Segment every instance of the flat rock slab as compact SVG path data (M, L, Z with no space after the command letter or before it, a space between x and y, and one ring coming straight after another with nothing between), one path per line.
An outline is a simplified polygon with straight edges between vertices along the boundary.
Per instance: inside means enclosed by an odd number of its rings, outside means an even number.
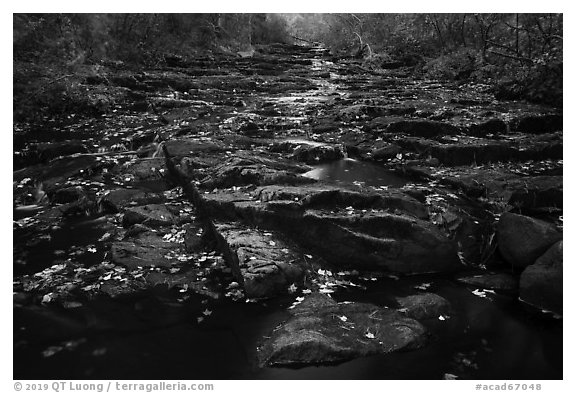
M556 138L552 138L535 140L531 139L503 139L499 140L483 138L476 138L464 136L445 138L441 141L421 138L405 138L397 140L398 145L426 156L430 155L445 165L452 166L484 164L498 162L519 161L553 159L562 159L562 143L561 136L557 135Z
M371 355L389 353L401 350L421 348L426 342L426 329L417 321L407 317L396 311L362 303L338 303L326 295L316 293L311 295L290 311L291 317L275 329L271 335L259 349L259 357L262 366L302 366L318 364L340 362Z
M268 297L284 291L292 284L300 280L303 274L303 268L298 264L302 259L301 255L290 245L273 233L261 231L237 224L214 223L213 229L219 246L234 274L244 287L247 296L253 298Z
M55 159L46 164L36 165L13 172L13 181L20 181L26 178L31 178L43 182L45 191L48 190L58 183L64 183L72 177L96 169L100 164L96 157L92 156L78 156L74 157L63 157Z
M273 145L270 149L271 151L284 152L290 153L288 158L309 164L317 164L337 160L345 157L345 148L341 145L333 145L303 141L285 141Z
M384 192L361 192L333 186L320 184L294 186L277 186L273 185L259 188L253 193L261 202L282 201L294 201L306 208L316 208L320 207L333 208L344 208L351 207L355 209L383 209L393 212L395 211L411 215L415 217L427 219L428 213L425 205L408 195L399 191L392 190Z
M133 182L143 181L158 180L164 178L165 162L164 158L141 158L121 167L120 171L123 177L126 179L130 178Z
M176 223L178 219L164 204L150 204L149 205L139 206L129 208L125 211L122 222L125 227L129 227L135 224L142 224L151 227L157 227L168 226Z
M138 189L121 189L112 190L101 198L100 203L104 208L113 212L119 212L124 210L125 208L134 206L150 204L156 204L164 201L165 197L162 195L157 193L153 193Z
M314 250L335 264L348 267L372 270L383 270L409 274L454 271L460 267L455 243L431 223L406 214L405 206L416 213L425 206L414 199L401 193L381 194L365 194L332 188L271 186L258 189L251 193L238 191L202 194L204 206L211 216L227 220L239 220L251 225L273 228L287 234L300 244Z
M545 207L563 208L563 176L524 176L501 169L479 168L467 168L459 167L439 170L435 173L433 169L428 176L452 187L460 189L469 196L474 197L481 196L502 199L510 205L523 209L535 209Z
M439 295L432 293L423 293L419 294L413 295L396 299L397 301L404 310L404 314L409 317L419 320L435 318L440 318L438 317L454 314L451 305L448 300Z
M41 161L48 161L57 157L66 156L79 153L86 153L88 152L86 148L81 141L73 140L63 142L39 143L33 146L33 148Z
M171 140L164 142L164 146L171 157L196 156L200 154L208 154L223 153L226 149L225 145L206 140L194 139L178 139L176 140Z
M252 160L234 158L216 167L201 183L201 188L227 188L235 186L254 185L285 184L295 185L315 182L315 180L301 176L293 171L275 168L271 166Z
M170 257L170 252L177 252L180 248L180 244L164 241L161 236L151 232L146 232L128 240L113 243L111 247L111 256L114 263L122 265L130 270L134 270L140 267L169 267L176 261Z

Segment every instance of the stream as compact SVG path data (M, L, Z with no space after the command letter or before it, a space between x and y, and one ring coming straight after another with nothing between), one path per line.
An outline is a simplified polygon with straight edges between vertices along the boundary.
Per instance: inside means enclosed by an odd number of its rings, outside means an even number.
M129 69L107 70L116 82L106 87L118 104L111 113L98 117L80 114L61 121L46 119L45 124L21 124L15 129L13 234L14 282L14 379L407 379L563 379L563 322L555 299L545 306L519 299L524 268L512 265L497 237L498 220L504 213L529 216L553 227L554 236L537 257L562 237L562 131L557 128L558 113L549 108L521 102L496 102L485 86L462 86L412 77L409 68L379 72L367 70L356 60L336 58L320 47L280 45L260 47L254 58L227 57L206 59L206 64L150 69L136 73ZM315 308L304 302L320 298L336 311L347 305L360 319L334 313L332 320L319 319L316 326L295 336L330 337L330 343L312 341L309 346L281 348L285 326ZM424 303L428 317L412 317L402 298L432 294L449 304L449 313ZM395 319L388 325L419 327L408 333L400 327L391 338L374 330L379 322L361 320L366 304ZM522 130L520 119L536 118L545 130L539 135ZM349 324L334 334L336 319ZM412 333L415 340L405 347L401 340ZM482 104L467 106L458 103L473 99ZM366 341L366 354L353 343ZM347 332L364 328L359 337ZM136 74L141 91L132 86Z

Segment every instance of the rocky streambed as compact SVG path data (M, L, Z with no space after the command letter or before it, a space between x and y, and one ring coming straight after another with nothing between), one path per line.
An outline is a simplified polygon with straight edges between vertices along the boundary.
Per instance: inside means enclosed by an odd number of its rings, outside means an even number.
M134 69L121 65L109 66L104 76L87 76L84 83L89 94L103 94L112 107L100 114L73 113L36 124L14 125L14 378L146 379L270 379L562 379L562 112L526 103L496 101L487 85L451 84L416 78L408 67L374 71L355 61L334 58L322 47L275 45L259 48L251 58L209 57L173 62L157 69Z

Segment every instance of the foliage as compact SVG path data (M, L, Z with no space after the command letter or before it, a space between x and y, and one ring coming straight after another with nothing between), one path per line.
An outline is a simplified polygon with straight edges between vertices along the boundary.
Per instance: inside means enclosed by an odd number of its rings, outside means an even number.
M67 74L77 74L82 67L114 62L136 65L157 66L174 57L194 58L203 53L218 51L229 53L252 50L253 45L294 40L325 43L335 54L363 58L369 67L376 68L392 64L415 67L431 78L461 80L472 79L493 84L498 98L524 99L555 105L562 104L563 24L562 14L13 14L13 54L15 63L14 96L25 100L15 99L16 112L26 106L39 104L61 110L72 104L88 108L101 106L101 100L83 97L77 82L69 78L53 81ZM25 75L23 69L41 68ZM49 83L47 88L40 83Z
M254 43L285 42L287 39L284 19L268 14L14 14L14 59L40 62L93 63L104 59L138 63L154 62L167 53L182 55L192 55L199 51L223 47L236 50L247 49Z
M371 65L394 60L407 66L415 66L427 59L424 69L428 77L453 80L474 79L495 84L502 98L524 99L556 105L562 105L562 75L563 21L562 14L286 14L290 34L312 41L320 41L329 46L334 53L363 58Z

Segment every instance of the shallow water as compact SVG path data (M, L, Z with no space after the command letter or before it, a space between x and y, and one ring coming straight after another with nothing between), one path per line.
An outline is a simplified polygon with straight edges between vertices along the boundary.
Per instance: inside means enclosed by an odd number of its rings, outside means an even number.
M90 334L75 350L65 350L45 359L40 353L49 343L24 343L16 339L19 350L15 351L14 378L22 378L207 379L442 379L447 372L464 379L562 379L562 321L545 319L524 309L511 297L490 294L485 298L477 297L466 287L441 278L426 280L416 277L399 280L384 278L366 284L367 290L342 290L332 295L336 300L363 301L385 306L393 306L395 297L417 293L415 285L431 283L429 290L448 298L456 314L445 321L431 320L423 322L432 334L428 345L418 350L362 358L331 366L313 366L296 369L286 368L259 368L254 361L259 340L288 316L286 309L297 295L258 304L226 301L201 304L199 299L190 300L180 312L182 321L162 327L129 331L113 331ZM141 299L120 303L116 311L126 321L126 317ZM199 325L195 318L204 307L212 309L212 315ZM16 318L17 322L26 324L25 319Z
M399 188L413 181L399 176L387 170L376 164L356 160L354 159L347 158L340 160L315 166L314 169L303 174L303 176L323 181L332 182L340 184L361 184L365 186L373 186L377 187L384 186Z

